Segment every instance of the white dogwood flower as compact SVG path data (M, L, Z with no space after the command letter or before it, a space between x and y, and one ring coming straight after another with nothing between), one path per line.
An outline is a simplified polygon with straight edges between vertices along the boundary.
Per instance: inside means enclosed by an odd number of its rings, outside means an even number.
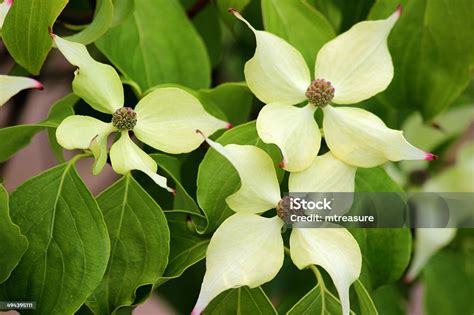
M284 40L268 32L256 30L235 10L230 11L247 25L255 34L257 44L255 55L246 63L244 72L247 84L254 94L265 104L257 119L257 130L260 138L266 143L276 144L281 150L283 157L281 165L286 171L300 171L306 169L317 155L320 147L321 137L320 130L313 116L318 107L324 111L323 129L326 142L334 156L348 164L360 167L374 167L389 161L428 159L434 159L433 155L425 152L409 144L400 131L388 128L381 119L366 110L352 107L334 107L329 104L351 104L365 100L386 89L393 77L393 65L387 45L387 37L401 14L399 9L386 20L366 21L354 25L351 29L325 44L317 55L313 82L308 68L300 52ZM307 102L303 107L290 106Z
M283 223L283 202L273 162L266 152L255 146L230 144L226 147L207 139L211 147L227 158L237 171L241 180L240 190L226 198L226 202L235 213L224 221L215 232L211 239L206 256L206 271L197 302L192 313L196 315L201 313L212 299L227 289L248 286L252 288L259 286L273 279L282 266L284 257L284 248L281 230ZM349 287L359 277L362 258L358 244L352 235L344 228L294 228L291 233L290 240L291 259L300 270L314 264L322 266L332 278L340 298L344 315L349 314ZM356 168L348 165L333 157L331 153L316 157L311 168L289 179L289 191L311 191L315 189L337 191L354 191L354 180ZM277 208L277 215L271 218L258 215L272 208Z
M58 143L66 149L90 149L94 155L95 161L92 172L97 175L105 165L107 157L107 138L113 132L120 132L120 138L112 146L110 150L110 159L114 171L120 174L125 174L133 170L139 170L151 177L158 185L172 191L166 184L166 178L156 174L157 168L156 162L131 140L128 132L132 131L139 140L155 149L174 154L190 152L197 148L203 141L202 137L196 135L195 130L200 129L210 134L214 133L217 129L229 128L230 124L207 113L197 98L182 89L171 87L157 89L142 98L134 108L123 107L124 99L124 93L122 84L118 74L113 67L96 61L90 56L85 45L65 40L53 34L54 43L68 61L78 67L72 85L73 91L96 110L105 113L112 115L111 122L104 122L92 117L76 115L70 116L63 120L56 132Z

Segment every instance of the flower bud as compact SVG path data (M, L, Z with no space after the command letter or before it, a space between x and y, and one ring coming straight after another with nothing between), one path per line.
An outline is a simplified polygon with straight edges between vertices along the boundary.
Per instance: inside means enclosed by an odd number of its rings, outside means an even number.
M135 111L131 108L129 107L123 107L116 110L112 117L112 122L113 126L117 128L119 131L132 130L136 126L137 120L137 115Z
M334 97L335 88L330 84L332 83L323 79L317 79L312 81L310 85L307 89L305 94L309 102L315 106L320 107L324 107L329 104Z

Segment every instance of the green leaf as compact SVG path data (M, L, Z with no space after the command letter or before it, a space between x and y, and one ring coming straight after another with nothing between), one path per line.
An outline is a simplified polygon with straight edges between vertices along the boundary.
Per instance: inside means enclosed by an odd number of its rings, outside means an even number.
M12 156L19 150L23 148L29 144L31 140L37 133L45 128L45 126L40 124L33 124L29 125L18 125L4 128L0 129L0 162L3 162L7 160Z
M342 314L342 307L339 300L329 291L325 288L323 288L318 284L310 291L297 302L287 313L287 315L314 314L328 314L335 315Z
M228 290L222 293L211 302L204 311L203 315L220 314L277 314L276 310L264 292L260 287L252 289L245 287Z
M247 122L249 118L252 107L253 99L253 95L246 85L245 83L224 83L212 89L199 90L199 95L203 98L213 103L224 112L229 122L235 126Z
M432 315L441 315L473 314L474 310L474 305L472 297L472 293L474 289L473 284L470 280L466 272L463 261L463 257L447 251L443 251L432 257L423 270L422 278L424 283L424 304L426 313Z
M111 27L117 26L127 19L128 16L133 13L134 9L134 0L114 0L113 3L113 16L111 24Z
M29 247L8 280L0 286L0 293L2 301L21 301L26 299L37 302L34 314L71 314L78 310L100 282L105 272L110 251L110 245L103 217L95 200L77 173L74 164L75 158L68 163L57 166L25 182L12 194L10 204L12 221L18 225L29 241Z
M403 192L402 188L389 176L383 168L379 167L373 168L358 168L356 173L355 184L355 192Z
M163 282L169 279L180 277L186 269L204 259L206 255L206 251L210 240L210 236L203 236L192 231L189 225L191 224L189 214L175 211L167 211L166 216L171 233L171 241L169 261L164 276L160 282Z
M385 18L393 12L398 4L403 5L403 12L400 19L395 26L389 38L389 47L394 64L395 71L394 78L388 89L378 97L384 103L398 110L420 110L425 120L429 120L448 107L464 91L470 79L470 67L474 61L474 51L472 47L472 40L474 24L471 14L474 10L474 2L470 0L459 0L454 2L447 0L390 0L376 2L370 14L371 19Z
M11 272L17 265L28 247L28 242L26 237L21 232L18 226L11 221L8 204L8 192L4 189L3 185L0 185L0 244L2 244L0 247L0 283L4 282L9 276Z
M350 231L358 242L362 253L363 261L361 276L360 278L366 287L371 291L382 285L394 282L401 278L410 261L411 251L411 234L409 229L405 228L394 229L390 228L373 228L369 229L351 229Z
M377 309L383 310L383 315L405 315L407 307L405 297L404 299L403 294L398 286L394 285L387 285L381 287L373 292L372 297Z
M143 91L160 84L169 83L177 83L193 88L201 88L208 87L210 83L210 63L204 43L197 33L177 0L135 0L135 11L122 23L118 26L110 29L96 44L99 49L127 78L136 82Z
M358 22L365 20L375 0L354 0L350 1L342 0L334 0L330 1L322 0L315 0L315 5L318 10L326 16L333 26L337 33L341 33L347 30Z
M88 299L87 306L97 314L114 314L119 308L132 305L134 303L136 291L143 286L149 285L148 294L154 284L162 275L166 267L168 259L170 235L165 216L160 207L136 181L131 175L125 175L97 197L97 201L103 214L108 229L111 246L111 254L105 275L98 287Z
M199 11L193 18L193 23L196 29L206 45L210 60L213 68L218 65L222 58L223 44L221 26L217 8L214 4L208 4L205 8Z
M46 121L50 123L59 125L62 121L62 120L71 115L74 115L74 105L79 101L79 97L72 93L55 102L50 109L47 120ZM52 150L55 156L59 162L64 162L63 149L58 143L56 137L56 128L48 128L47 131L48 135L48 139Z
M218 227L227 217L234 213L227 205L225 199L230 195L237 191L240 186L240 179L235 169L227 160L214 150L209 150L206 154L199 168L197 182L197 199L198 203L208 219L208 225L206 231L212 231ZM263 149L271 156L274 162L278 177L281 179L283 174L282 170L277 167L282 158L279 150L276 146L263 143L258 137L255 122L252 121L227 131L216 141L224 145L232 143L237 144L245 144L254 145Z
M3 41L9 52L16 62L25 68L31 73L36 75L39 74L41 68L52 45L52 41L48 29L52 27L59 14L64 8L69 0L51 0L47 1L41 0L16 0L5 20L2 31Z
M114 8L112 0L97 0L96 7L93 22L84 29L78 33L71 36L64 38L71 41L79 42L86 45L92 43L106 33L111 25L114 13Z
M364 286L360 280L356 280L355 284L354 282L354 287L359 300L359 305L361 313L361 315L378 315L378 312L374 303L371 297Z
M262 0L262 10L264 25L266 30L286 40L301 52L312 73L313 71L317 52L322 46L336 35L331 25L325 17L313 7L303 0Z
M8 127L0 129L0 139L3 139L0 143L0 162L6 161L18 151L28 145L36 134L46 128L48 128L48 135L53 151L58 159L62 162L62 150L55 140L55 130L62 120L73 113L72 108L78 100L78 97L72 94L69 94L55 103L51 109L47 119L39 123L19 125Z

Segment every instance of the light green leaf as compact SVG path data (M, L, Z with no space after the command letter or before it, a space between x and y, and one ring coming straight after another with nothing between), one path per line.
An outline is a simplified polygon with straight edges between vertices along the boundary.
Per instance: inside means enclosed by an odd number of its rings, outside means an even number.
M403 295L404 294L399 286L395 284L383 286L373 292L372 297L377 309L383 310L383 315L405 315L407 306L406 304L406 300Z
M17 265L28 247L28 242L26 237L21 232L18 226L14 224L11 220L9 212L8 201L9 201L8 192L4 189L3 185L0 185L0 244L2 244L0 247L0 283L4 282L9 276L11 272Z
M112 0L97 0L96 7L93 22L80 32L71 36L64 38L71 41L79 42L86 45L92 43L106 33L111 25L114 14L114 8Z
M472 47L472 36L474 28L474 22L470 13L474 11L474 2L470 0L459 0L454 2L449 0L388 0L386 1L377 1L371 11L370 18L375 19L384 18L394 11L397 5L402 4L403 11L400 19L390 35L388 43L394 64L395 71L393 81L386 91L380 95L379 99L397 110L404 108L408 110L420 110L425 120L431 119L452 104L455 99L463 92L470 80L470 68L474 62L474 51Z
M326 314L337 315L342 314L342 307L339 300L329 291L325 288L321 288L319 284L318 284L297 302L287 313L287 315L316 314Z
M234 314L278 314L263 290L259 287L252 289L245 287L228 290L222 293L217 297L208 305L203 314L207 315Z
M368 290L371 291L384 284L388 284L397 280L401 277L410 260L411 250L411 234L409 229L405 228L391 229L393 228L372 228L370 229L352 229L351 232L358 242L362 252L363 260L362 270L360 279ZM405 202L402 190L387 174L382 168L377 167L369 169L359 168L356 174L356 192L399 192L398 196L390 193L390 201L385 200L384 202L395 203L400 203L402 207ZM383 204L375 204L376 209L383 209ZM353 203L357 203L357 194L356 199Z
M128 16L133 13L134 9L134 0L114 0L113 3L113 16L111 24L111 27L114 27L120 24L127 19Z
M301 52L306 62L310 69L314 69L316 54L322 46L336 35L331 25L325 17L305 0L262 0L262 11L265 29L266 30L286 40Z
M227 205L225 199L239 189L240 185L240 179L235 169L225 158L211 148L206 154L199 168L197 182L197 199L198 203L208 219L208 225L206 231L212 231L218 227L227 217L234 213ZM271 156L274 162L278 177L281 179L283 174L282 170L277 167L281 159L281 154L277 147L273 145L268 145L264 143L258 138L254 120L225 132L217 141L223 145L232 143L237 144L245 144L254 145L263 149Z
M364 286L360 280L356 280L355 284L354 282L354 287L359 300L359 304L361 315L378 315L378 312L374 303L371 297Z
M105 275L101 282L92 295L88 298L87 306L97 314L115 314L119 308L134 304L136 291L141 287L148 285L147 294L149 294L153 285L162 275L166 267L168 259L170 235L165 216L160 207L136 181L131 175L125 175L97 197L97 201L103 214L108 229L111 246L111 254Z
M160 282L162 283L170 279L180 277L184 271L198 262L204 259L206 255L206 251L210 240L210 236L203 236L192 231L192 227L191 216L187 213L175 211L167 211L166 215L171 234L171 243L169 261L164 275Z
M467 274L463 261L463 257L447 251L443 251L434 256L425 267L422 276L424 287L424 307L426 314L435 315L446 315L473 314L474 310L474 303L472 297L474 287Z
M208 87L210 83L210 62L203 42L186 16L182 8L177 0L135 0L135 11L122 23L118 26L110 29L96 44L99 49L127 78L136 82L143 91L159 84L170 83L177 83L193 88L199 88Z
M105 272L110 251L110 245L103 217L95 200L76 172L73 160L68 163L57 166L25 182L12 194L10 204L12 221L18 225L29 241L29 247L8 280L0 286L0 298L4 301L21 301L26 299L37 302L35 314L71 314L78 310L100 282Z
M224 83L212 89L204 89L199 91L199 95L206 100L212 102L225 113L228 122L229 122L235 126L247 122L252 108L253 99L253 95L246 85L245 83Z
M5 20L2 31L3 41L9 52L16 62L25 68L31 73L36 75L39 74L41 68L52 45L52 40L50 36L48 28L51 28L60 13L64 8L69 0L51 0L47 1L41 0L16 0Z

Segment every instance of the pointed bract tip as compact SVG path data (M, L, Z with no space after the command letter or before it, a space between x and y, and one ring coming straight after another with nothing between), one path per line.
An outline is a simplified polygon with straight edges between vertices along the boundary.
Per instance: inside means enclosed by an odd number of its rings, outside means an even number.
M229 123L226 125L226 129L230 129L234 127L233 126L231 123Z
M201 311L196 308L194 308L191 313L191 315L199 315L203 312Z
M34 88L38 90L43 90L44 88L43 84L38 81L34 80L36 81L35 84Z
M177 191L176 188L170 188L170 192L172 193L175 198L176 196Z
M55 40L57 35L53 33L52 28L50 27L48 27L48 30L49 34L53 41Z
M241 15L236 9L232 8L228 8L228 12L232 14L237 17L237 18L242 19L242 16Z
M286 163L285 162L283 159L279 164L279 168L283 169L284 168Z
M425 160L430 161L437 160L438 158L438 156L431 153L425 152Z
M13 0L5 0L5 3L6 5L11 7L13 4Z
M401 4L400 3L397 7L396 11L397 17L400 17L402 13L403 8Z

